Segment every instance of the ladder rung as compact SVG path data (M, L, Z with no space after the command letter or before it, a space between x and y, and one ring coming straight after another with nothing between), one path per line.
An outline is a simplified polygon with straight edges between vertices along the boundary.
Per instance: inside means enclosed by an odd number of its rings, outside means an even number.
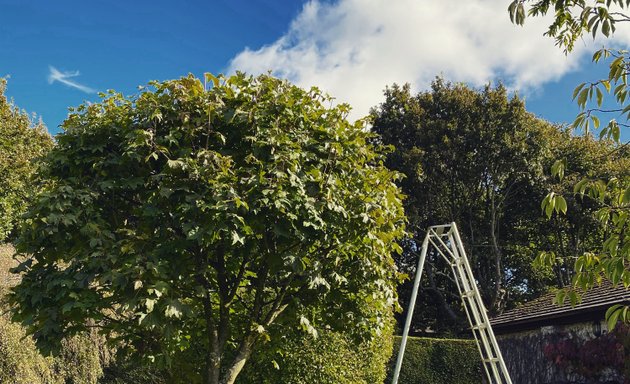
M485 324L481 324L474 326L472 326L471 329L476 330L486 329L487 328L487 324L483 323Z
M497 358L488 358L486 359L482 359L483 362L488 362L486 363L493 362L499 362L499 359Z

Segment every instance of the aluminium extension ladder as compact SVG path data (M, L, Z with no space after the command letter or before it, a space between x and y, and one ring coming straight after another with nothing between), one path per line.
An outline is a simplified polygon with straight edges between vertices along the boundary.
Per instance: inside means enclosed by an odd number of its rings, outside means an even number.
M483 363L483 367L489 383L494 384L512 384L511 380L502 356L485 309L458 231L455 222L450 224L433 226L429 228L423 243L414 281L414 284L396 364L392 384L397 384L407 340L409 330L424 264L429 247L432 246L451 268L454 276L461 299Z

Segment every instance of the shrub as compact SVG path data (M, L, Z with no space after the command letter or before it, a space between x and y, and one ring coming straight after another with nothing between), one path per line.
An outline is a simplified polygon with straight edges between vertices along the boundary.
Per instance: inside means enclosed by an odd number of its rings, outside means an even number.
M57 356L53 360L53 365L56 375L60 377L63 383L76 384L96 384L103 373L101 362L99 356L99 345L94 343L94 339L88 336L80 335L62 341L62 348Z
M254 356L250 366L243 371L242 384L273 384L277 383L296 384L365 384L382 383L386 375L386 365L392 353L393 345L392 328L388 326L387 331L376 337L371 341L357 341L340 332L328 331L321 332L317 338L298 332L285 336L282 341L282 345L275 348L264 346L264 350L258 351ZM276 353L267 353L271 349L276 349Z
M173 383L166 378L168 377L167 372L150 366L133 364L127 361L118 361L109 366L104 368L104 376L99 382L99 384L126 384L130 383L139 384L158 384Z
M102 375L102 370L99 358L98 348L88 336L75 336L70 339L62 341L62 348L58 356L52 357L45 357L40 353L31 337L26 335L25 329L18 324L12 322L5 316L0 316L0 383L23 384L96 384Z
M546 358L564 371L578 374L591 381L599 379L608 372L614 372L625 377L630 374L630 326L623 324L618 324L613 331L588 340L582 340L574 333L562 333L554 336L550 342L545 345L543 352Z
M96 384L103 373L102 366L101 349L105 348L104 339L95 333L89 336L85 335L78 335L71 338L62 340L58 355L54 357L45 357L38 350L32 337L26 335L26 331L21 325L11 322L7 315L1 315L0 320L0 383L23 384ZM9 288L19 281L19 275L12 274L8 271L14 264L13 256L14 250L10 244L0 244L0 306L0 312L6 312L3 301Z
M407 342L403 363L399 379L399 384L466 384L482 382L481 363L478 351L473 340L420 338L410 337ZM394 353L389 365L389 374L386 382L391 382L394 367L401 338L397 336L394 345Z
M0 77L0 216L0 242L9 237L21 214L23 214L38 187L36 172L38 165L38 159L49 151L53 144L53 140L41 122L35 123L30 119L28 114L18 108L5 96L6 80Z
M53 360L49 357L43 357L38 351L32 338L26 336L25 330L19 325L11 322L4 316L0 316L0 383L25 384L64 384L54 374L53 367Z

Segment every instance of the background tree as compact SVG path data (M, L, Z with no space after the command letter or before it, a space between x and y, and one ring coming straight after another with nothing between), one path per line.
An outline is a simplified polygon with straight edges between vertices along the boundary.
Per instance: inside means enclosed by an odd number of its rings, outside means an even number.
M37 160L49 150L53 144L52 139L41 122L34 124L26 113L18 108L5 97L6 81L0 77L0 181L0 233L0 242L6 241L13 229L19 216L24 212L37 187L37 183L33 176L37 167Z
M254 78L239 74L225 79L206 75L209 87L193 76L154 84L131 99L113 92L99 103L79 106L66 121L44 168L47 182L22 227L16 248L26 259L16 271L23 271L23 281L13 290L14 318L29 326L41 347L54 347L63 335L84 331L90 322L129 351L163 362L194 347L206 363L197 365L193 381L233 383L255 347L267 338L275 339L284 327L300 327L313 335L322 327L347 330L350 337L367 338L382 331L396 301L395 283L397 275L391 253L399 249L397 242L403 235L404 214L395 174L384 167L379 147L366 142L371 136L360 121L351 125L346 119L348 106L327 107L331 100L316 89L306 91L269 76Z
M606 235L602 245L585 253L575 261L576 274L573 280L573 287L587 289L600 282L604 278L611 280L614 284L621 283L630 290L630 233L628 222L630 211L630 176L627 168L623 175L608 179L589 178L575 184L574 192L582 198L591 199L600 206L595 215ZM630 22L630 17L625 11L630 5L629 0L542 0L533 2L527 11L528 0L513 0L509 7L510 18L517 24L523 25L527 15L537 17L546 15L550 12L554 13L553 21L545 34L555 39L557 45L567 53L573 49L575 42L586 34L592 34L594 39L599 32L613 43L617 24ZM620 143L621 127L627 128L630 115L630 107L628 103L628 75L630 68L630 59L626 49L601 48L594 53L592 60L596 62L608 60L609 72L607 77L580 84L576 87L573 96L581 110L572 125L587 132L589 128L600 129L600 114L615 116L600 130L600 138L610 138ZM630 323L630 306L613 306L607 315L611 328L619 319ZM562 196L553 191L542 202L549 216L554 212L562 212L556 209L556 203ZM612 92L616 106L603 108L604 94ZM553 172L561 179L564 171L562 159L554 167ZM555 263L554 255L540 259L538 263L550 265ZM579 295L572 290L568 296L575 302ZM627 144L620 145L624 151ZM558 298L563 300L564 293Z
M553 284L565 285L572 275L572 252L593 243L600 233L592 214L594 208L578 199L565 200L572 208L572 213L551 223L542 216L539 203L551 187L568 188L544 173L558 157L568 158L574 167L563 183L588 174L601 174L614 171L594 162L610 146L585 138L574 138L568 133L526 112L523 102L516 97L509 98L504 87L488 87L478 90L437 79L429 91L411 95L409 86L393 86L385 90L385 102L373 110L374 128L383 142L396 147L388 156L386 164L407 176L399 182L407 197L405 207L414 236L403 244L404 253L397 259L400 269L414 273L418 252L428 226L454 221L458 224L485 302L490 311L495 313L538 295ZM420 300L431 305L417 306L415 323L427 325L437 331L457 331L465 321L463 314L459 313L460 299L447 268L436 255L430 255ZM564 257L566 261L551 268L532 268L532 260L542 251ZM406 283L399 291L402 302L407 303L411 283Z

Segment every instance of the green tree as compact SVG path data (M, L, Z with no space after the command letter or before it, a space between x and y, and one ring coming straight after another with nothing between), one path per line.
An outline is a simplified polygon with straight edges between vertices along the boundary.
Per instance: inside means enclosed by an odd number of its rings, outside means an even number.
M52 139L41 122L34 124L26 113L22 111L6 98L5 93L7 80L0 78L0 181L0 233L0 243L8 239L20 215L23 214L37 187L37 182L33 179L37 166L37 160L47 152L53 145Z
M548 221L541 214L539 203L552 187L560 190L573 187L568 182L590 175L608 176L619 173L612 167L619 163L601 164L595 160L612 148L608 144L585 138L576 138L527 112L522 101L516 97L510 98L503 86L472 89L462 84L452 84L437 78L430 91L412 95L408 86L386 88L384 102L373 111L374 127L383 143L393 145L396 149L388 155L386 165L406 175L399 183L406 195L405 208L414 237L403 242L404 253L396 259L401 270L413 272L417 261L417 255L428 226L453 221L458 223L487 307L495 313L538 295L555 283L563 287L571 278L573 249L584 249L593 244L601 233L593 216L594 206L579 199L568 199L565 203L571 206L571 214ZM431 325L434 330L456 330L465 319L458 311L460 299L455 286L450 282L449 269L437 255L429 255L421 300L431 305L418 306L415 324ZM544 172L558 158L565 158L571 163L571 171L561 183ZM541 252L557 255L565 260L551 268L533 268L532 261ZM408 300L411 284L405 283L398 292L402 300ZM450 325L443 319L450 319L455 324Z
M316 334L318 328L346 330L348 335L365 339L381 331L396 302L395 284L398 277L391 254L399 249L397 242L404 234L404 214L395 174L382 164L381 149L367 142L370 137L362 121L351 125L346 119L348 105L330 107L332 101L315 88L306 91L269 76L253 78L240 74L226 78L207 75L205 84L191 75L174 81L155 82L131 99L112 92L99 103L78 106L64 123L44 170L47 182L21 228L16 250L28 258L15 270L24 272L22 282L13 289L14 318L27 325L41 347L55 347L62 336L85 330L89 321L129 351L163 363L195 346L206 361L193 369L194 382L233 383L257 345L267 338L276 338L279 323Z
M515 300L520 286L529 280L530 287L534 285L532 277L520 272L518 254L510 245L513 229L522 220L536 220L539 210L521 206L523 190L529 190L534 183L541 178L545 130L551 129L547 123L536 119L526 112L522 101L516 97L509 98L504 87L487 87L478 91L461 84L451 84L437 78L429 91L412 96L408 86L388 88L385 92L386 101L373 111L374 129L380 136L383 143L394 145L397 149L389 155L386 165L406 175L400 185L408 197L405 205L414 237L406 243L404 257L400 259L400 268L413 271L417 253L428 226L453 221L458 222L485 300L490 310L496 313ZM426 271L428 284L425 288L438 303L438 315L446 315L454 321L457 316L450 303L460 303L455 289L444 286L451 279L441 271L438 257L432 254Z
M575 184L574 193L584 199L590 199L600 207L594 214L607 236L601 245L586 252L576 259L573 287L587 289L600 282L604 277L616 284L621 283L630 290L630 229L628 223L630 212L630 175L626 168L622 175L608 179L596 178L586 178ZM539 17L553 12L553 20L545 34L555 39L557 45L567 53L573 49L576 41L585 35L592 34L594 39L598 32L613 42L617 24L630 21L630 16L624 12L630 5L629 0L535 0L527 10L528 0L513 0L508 9L513 22L522 26L527 16ZM610 138L616 142L620 141L622 126L627 128L630 115L630 107L627 103L628 89L628 75L630 68L630 58L627 50L603 48L594 53L592 60L596 62L608 60L609 72L607 77L580 84L574 91L573 96L581 110L572 126L588 132L590 127L600 129L600 114L615 116L600 131L600 138ZM543 201L543 207L548 215L567 212L562 207L563 196L552 190ZM609 326L614 326L619 319L630 323L630 306L619 305L611 308L607 315ZM604 94L612 91L616 107L603 108ZM562 180L565 166L561 158L551 170ZM554 255L538 261L542 264L555 264ZM574 303L580 297L574 290L568 295ZM559 295L562 301L566 292ZM626 143L620 149L625 150Z

